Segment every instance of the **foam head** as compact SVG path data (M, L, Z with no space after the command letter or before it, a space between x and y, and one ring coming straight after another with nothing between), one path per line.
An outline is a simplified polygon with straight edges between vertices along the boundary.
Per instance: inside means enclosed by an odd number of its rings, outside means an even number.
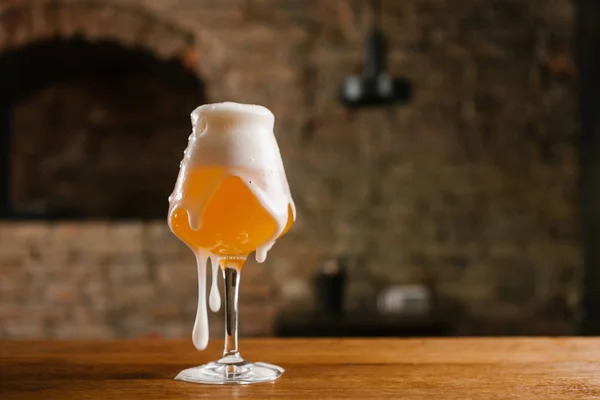
M171 210L176 206L185 208L190 218L190 226L195 230L199 229L203 210L203 202L194 198L195 204L186 204L184 182L187 169L199 167L219 167L223 169L223 175L215 178L214 188L218 186L218 180L230 176L237 176L244 182L277 223L279 228L272 240L276 239L283 230L288 219L288 211L290 206L294 215L295 211L278 145L273 131L275 119L271 111L262 106L228 102L223 103L203 105L195 109L191 115L193 131L186 149L177 183L171 198ZM272 241L264 244L264 249L272 246ZM207 192L205 202L211 196Z

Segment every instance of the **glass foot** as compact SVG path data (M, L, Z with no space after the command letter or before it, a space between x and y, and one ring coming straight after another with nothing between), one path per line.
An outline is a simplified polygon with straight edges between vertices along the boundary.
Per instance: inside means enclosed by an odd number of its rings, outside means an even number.
M174 379L188 382L210 384L248 384L271 381L280 377L283 373L284 369L278 366L260 362L252 363L243 361L235 364L229 364L216 361L200 366L182 370Z

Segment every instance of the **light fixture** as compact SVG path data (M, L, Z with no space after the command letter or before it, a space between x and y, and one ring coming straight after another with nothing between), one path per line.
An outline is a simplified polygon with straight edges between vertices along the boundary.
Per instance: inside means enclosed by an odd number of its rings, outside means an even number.
M349 77L342 84L340 90L340 100L346 107L366 107L381 106L404 103L409 100L411 91L410 84L407 79L391 77L386 70L386 62L387 54L386 39L380 27L379 16L381 12L381 0L374 0L372 4L375 16L373 26L365 41L365 59L364 71L362 75Z

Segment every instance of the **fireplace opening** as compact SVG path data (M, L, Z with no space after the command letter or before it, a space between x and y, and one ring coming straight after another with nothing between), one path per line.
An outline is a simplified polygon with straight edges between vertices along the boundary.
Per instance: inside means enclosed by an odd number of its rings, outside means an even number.
M183 66L178 60L162 61L146 50L126 47L110 42L87 42L81 39L56 40L38 43L0 54L0 217L7 219L146 219L165 218L168 196L172 190L190 129L189 112L204 101L202 83L193 72Z

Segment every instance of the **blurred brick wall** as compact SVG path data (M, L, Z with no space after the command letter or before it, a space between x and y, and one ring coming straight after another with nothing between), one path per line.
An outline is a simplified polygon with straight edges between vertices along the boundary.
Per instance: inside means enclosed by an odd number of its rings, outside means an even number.
M278 116L276 131L299 212L298 224L272 251L265 266L250 262L243 274L241 329L245 335L270 335L274 317L279 309L298 310L313 305L310 277L321 256L346 252L361 257L365 262L352 272L347 305L358 310L385 283L426 282L432 285L446 313L454 318L459 333L541 333L550 334L571 333L576 319L580 262L576 188L577 173L575 80L570 50L573 11L568 0L504 1L448 0L384 1L383 26L390 39L390 72L411 79L416 97L405 107L348 113L336 101L337 86L348 74L360 72L363 39L371 16L365 1L233 0L4 2L0 20L0 48L22 46L46 35L80 35L91 40L106 38L128 45L135 42L162 58L175 58L194 70L205 83L208 102L228 100L264 104ZM169 336L190 335L197 295L192 255L170 235L164 221L121 223L0 223L0 337L134 337L154 332ZM191 32L195 45L189 46L178 32ZM221 334L221 316L214 316L211 327ZM186 143L171 143L182 150Z

